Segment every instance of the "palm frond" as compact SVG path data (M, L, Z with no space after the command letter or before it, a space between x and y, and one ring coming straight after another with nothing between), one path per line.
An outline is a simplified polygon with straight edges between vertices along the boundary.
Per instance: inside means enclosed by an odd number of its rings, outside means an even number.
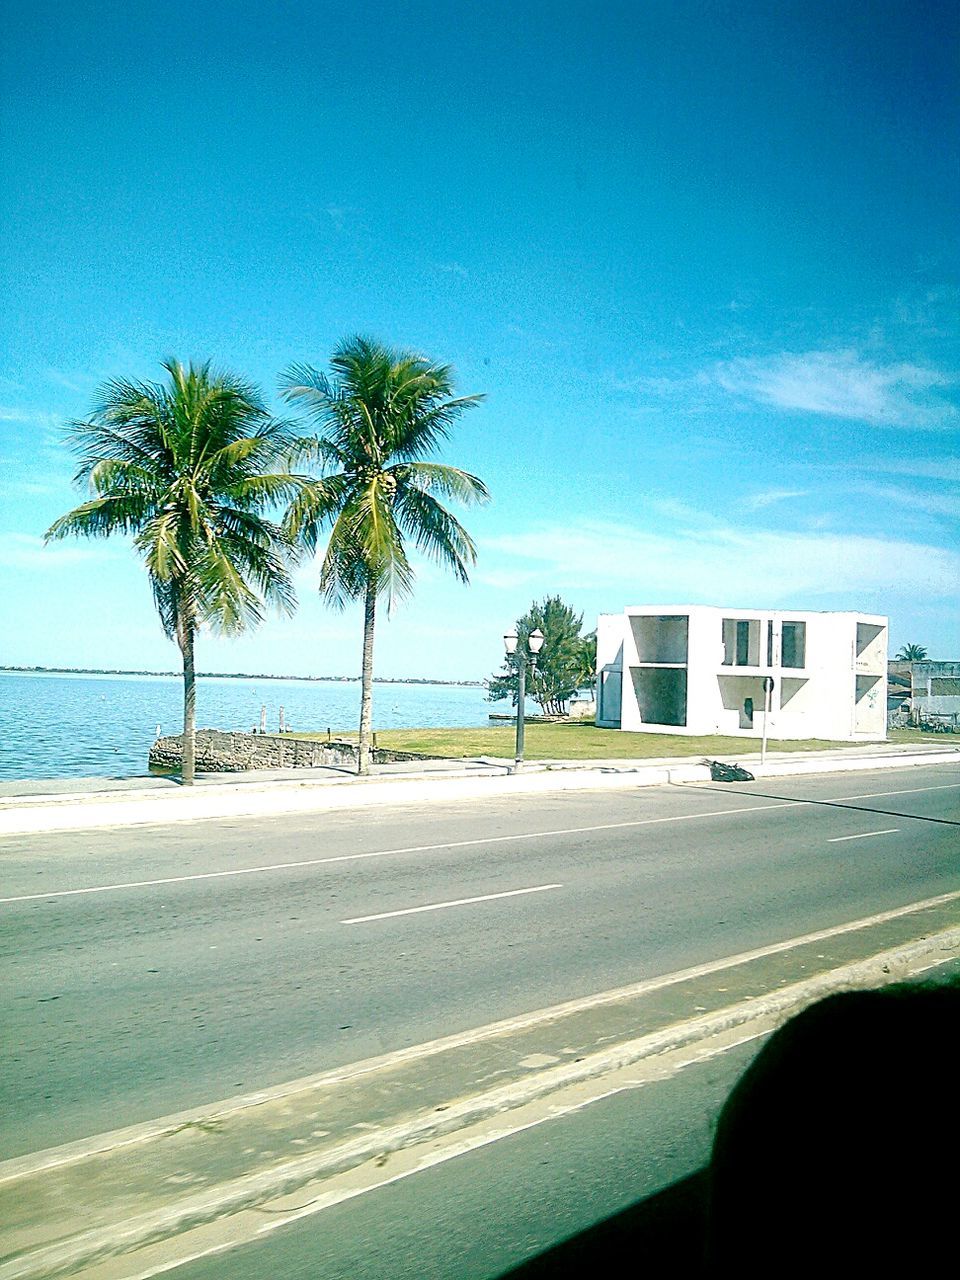
M150 583L154 600L165 635L172 640L177 639L177 627L182 615L182 610L180 606L180 594L177 589L177 584L172 581L163 581L151 576Z
M263 617L262 601L247 581L237 562L236 547L231 548L234 554L227 554L227 539L209 543L196 562L196 578L203 616L214 629L225 634L238 634L249 626L259 623Z
M396 351L360 334L340 343L330 359L330 376L306 364L291 365L280 381L283 397L303 408L319 435L309 451L325 470L336 472L317 481L319 488L300 492L289 507L283 527L311 549L317 545L322 528L331 526L321 569L320 590L328 601L340 607L371 589L392 601L412 590L414 573L405 548L407 539L466 580L468 566L475 561L475 548L464 528L431 494L467 504L483 503L490 496L483 482L468 472L421 460L446 437L456 420L483 397L453 395L453 370L413 353Z
M457 519L430 494L411 485L397 491L396 510L399 523L412 539L419 550L437 563L452 570L457 578L464 583L469 582L469 569L476 561L476 547L469 535Z
M319 586L321 595L334 607L341 609L364 594L367 581L362 545L355 535L351 509L347 508L339 513L333 524L321 567Z
M189 568L189 548L185 554L184 541L188 547L194 538L185 537L178 511L167 509L146 523L136 535L134 545L143 557L148 572L152 578L162 582L167 582L178 579L186 580Z
M228 373L212 371L210 364L183 364L171 358L163 366L168 376L164 385L116 378L102 388L89 421L70 424L71 446L80 458L77 480L89 482L98 496L57 520L47 534L52 539L74 534L88 536L122 532L134 535L134 545L144 561L164 630L171 637L205 622L231 632L260 619L265 602L291 609L294 597L288 566L296 554L291 538L264 513L302 492L313 480L291 474L283 459L297 450L299 437L292 423L271 418L257 387Z
M411 484L426 492L435 492L446 498L455 500L465 505L480 505L489 501L490 495L486 485L477 477L460 469L444 464L417 462L409 462L395 466L389 470L396 477L398 485Z
M311 487L315 482L312 477L284 472L258 473L237 479L222 487L233 503L244 505L256 510L261 510L266 503L273 504L293 501L304 491Z
M136 531L141 525L143 517L149 506L138 499L136 495L121 494L103 496L90 500L59 518L50 526L45 535L45 541L60 540L69 536L108 536L115 533L129 534Z
M351 488L349 477L341 474L316 479L300 486L284 517L283 528L286 535L302 543L309 551L314 551L324 526L335 519L344 506Z

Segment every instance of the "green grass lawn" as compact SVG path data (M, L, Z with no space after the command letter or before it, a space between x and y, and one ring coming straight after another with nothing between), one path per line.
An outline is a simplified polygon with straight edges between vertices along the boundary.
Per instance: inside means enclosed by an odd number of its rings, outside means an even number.
M888 741L898 743L922 743L930 745L941 745L945 747L960 746L957 735L949 734L939 734L924 732L917 728L907 728L905 729L891 729L888 734Z
M598 728L591 723L527 723L525 731L525 759L632 759L685 756L733 757L760 752L760 740L721 736L688 737L651 733L638 733ZM475 728L397 729L376 732L377 746L448 758L487 756L510 758L514 756L515 726L508 723ZM769 750L800 751L826 749L850 744L811 739L798 741L768 741ZM323 739L326 734L296 734L300 738ZM357 734L338 734L342 739L355 740ZM931 735L922 735L926 742Z

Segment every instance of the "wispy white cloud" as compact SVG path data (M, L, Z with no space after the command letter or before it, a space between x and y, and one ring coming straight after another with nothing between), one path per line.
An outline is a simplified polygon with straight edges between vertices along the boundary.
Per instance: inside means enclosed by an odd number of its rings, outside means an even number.
M469 272L467 268L458 262L439 262L435 264L437 269L442 272L462 278L469 278Z
M776 504L793 499L807 496L807 490L789 489L772 489L751 495L744 500L744 505L747 510L754 511L762 510Z
M828 532L748 530L714 524L700 529L646 529L631 525L587 520L570 525L546 526L528 532L484 540L487 579L502 571L516 576L530 572L540 581L548 580L556 589L615 588L619 599L665 599L723 603L775 601L800 604L827 595L870 596L882 592L924 593L931 598L947 599L956 595L960 581L960 553L950 549L879 536Z
M46 545L40 536L13 532L0 533L0 566L13 569L42 570L56 570L82 563L104 562L119 559L121 554L103 544L73 542L57 542Z
M934 284L921 285L903 293L894 300L892 306L892 318L901 325L919 329L936 336L954 336L957 331L957 318L960 313L960 288L953 284L941 282Z
M4 488L11 494L15 493L36 496L48 496L64 492L62 484L52 481L29 479L14 480L4 484Z
M960 495L951 492L935 493L890 485L864 485L857 487L856 492L874 497L903 508L913 513L918 513L960 521Z
M879 426L936 429L958 424L960 411L941 393L958 380L935 369L911 363L875 364L853 350L813 351L798 353L785 352L766 357L732 359L716 365L712 373L717 385L727 392L774 408L857 420Z
M39 427L51 430L58 429L62 424L63 420L61 416L53 413L23 409L7 406L0 406L0 423L7 423Z
M872 458L858 459L857 466L864 471L900 475L922 479L952 483L960 483L960 457L944 457L936 459L878 459Z
M98 376L94 372L87 370L77 370L65 371L53 366L49 366L42 371L48 380L58 386L75 393L88 394L98 380Z

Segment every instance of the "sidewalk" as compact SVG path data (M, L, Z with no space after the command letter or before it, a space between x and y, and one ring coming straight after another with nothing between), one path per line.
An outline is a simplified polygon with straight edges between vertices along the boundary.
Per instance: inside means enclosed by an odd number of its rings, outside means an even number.
M421 1167L608 1094L672 1074L688 1063L766 1034L793 1012L832 990L894 982L960 958L960 893L952 893L871 918L556 1006L270 1089L0 1164L0 1280L28 1280L82 1271L93 1280L149 1275L160 1251L168 1262L171 1247L190 1257L219 1235L235 1243L262 1230L266 1214L295 1216Z
M525 764L520 774L511 773L512 761L487 757L372 766L370 777L361 778L338 767L199 775L193 788L185 788L171 778L87 779L11 782L0 784L0 836L240 817L251 817L458 800L576 790L613 790L711 780L709 770L700 758L687 756L634 760L537 761ZM960 762L960 748L935 745L868 744L813 752L769 752L762 766L757 752L745 751L735 757L759 778Z

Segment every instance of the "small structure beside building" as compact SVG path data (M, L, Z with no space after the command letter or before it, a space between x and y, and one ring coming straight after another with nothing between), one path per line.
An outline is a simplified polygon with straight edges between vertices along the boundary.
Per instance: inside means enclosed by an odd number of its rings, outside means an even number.
M770 611L685 605L676 607L630 606L621 614L601 615L598 621L597 725L604 727L688 735L717 734L761 738L766 715L768 736L783 739L821 738L842 741L875 740L886 737L888 618L851 612Z
M911 686L910 701L914 722L920 724L929 721L938 721L951 728L960 724L960 662L923 660L911 663Z

